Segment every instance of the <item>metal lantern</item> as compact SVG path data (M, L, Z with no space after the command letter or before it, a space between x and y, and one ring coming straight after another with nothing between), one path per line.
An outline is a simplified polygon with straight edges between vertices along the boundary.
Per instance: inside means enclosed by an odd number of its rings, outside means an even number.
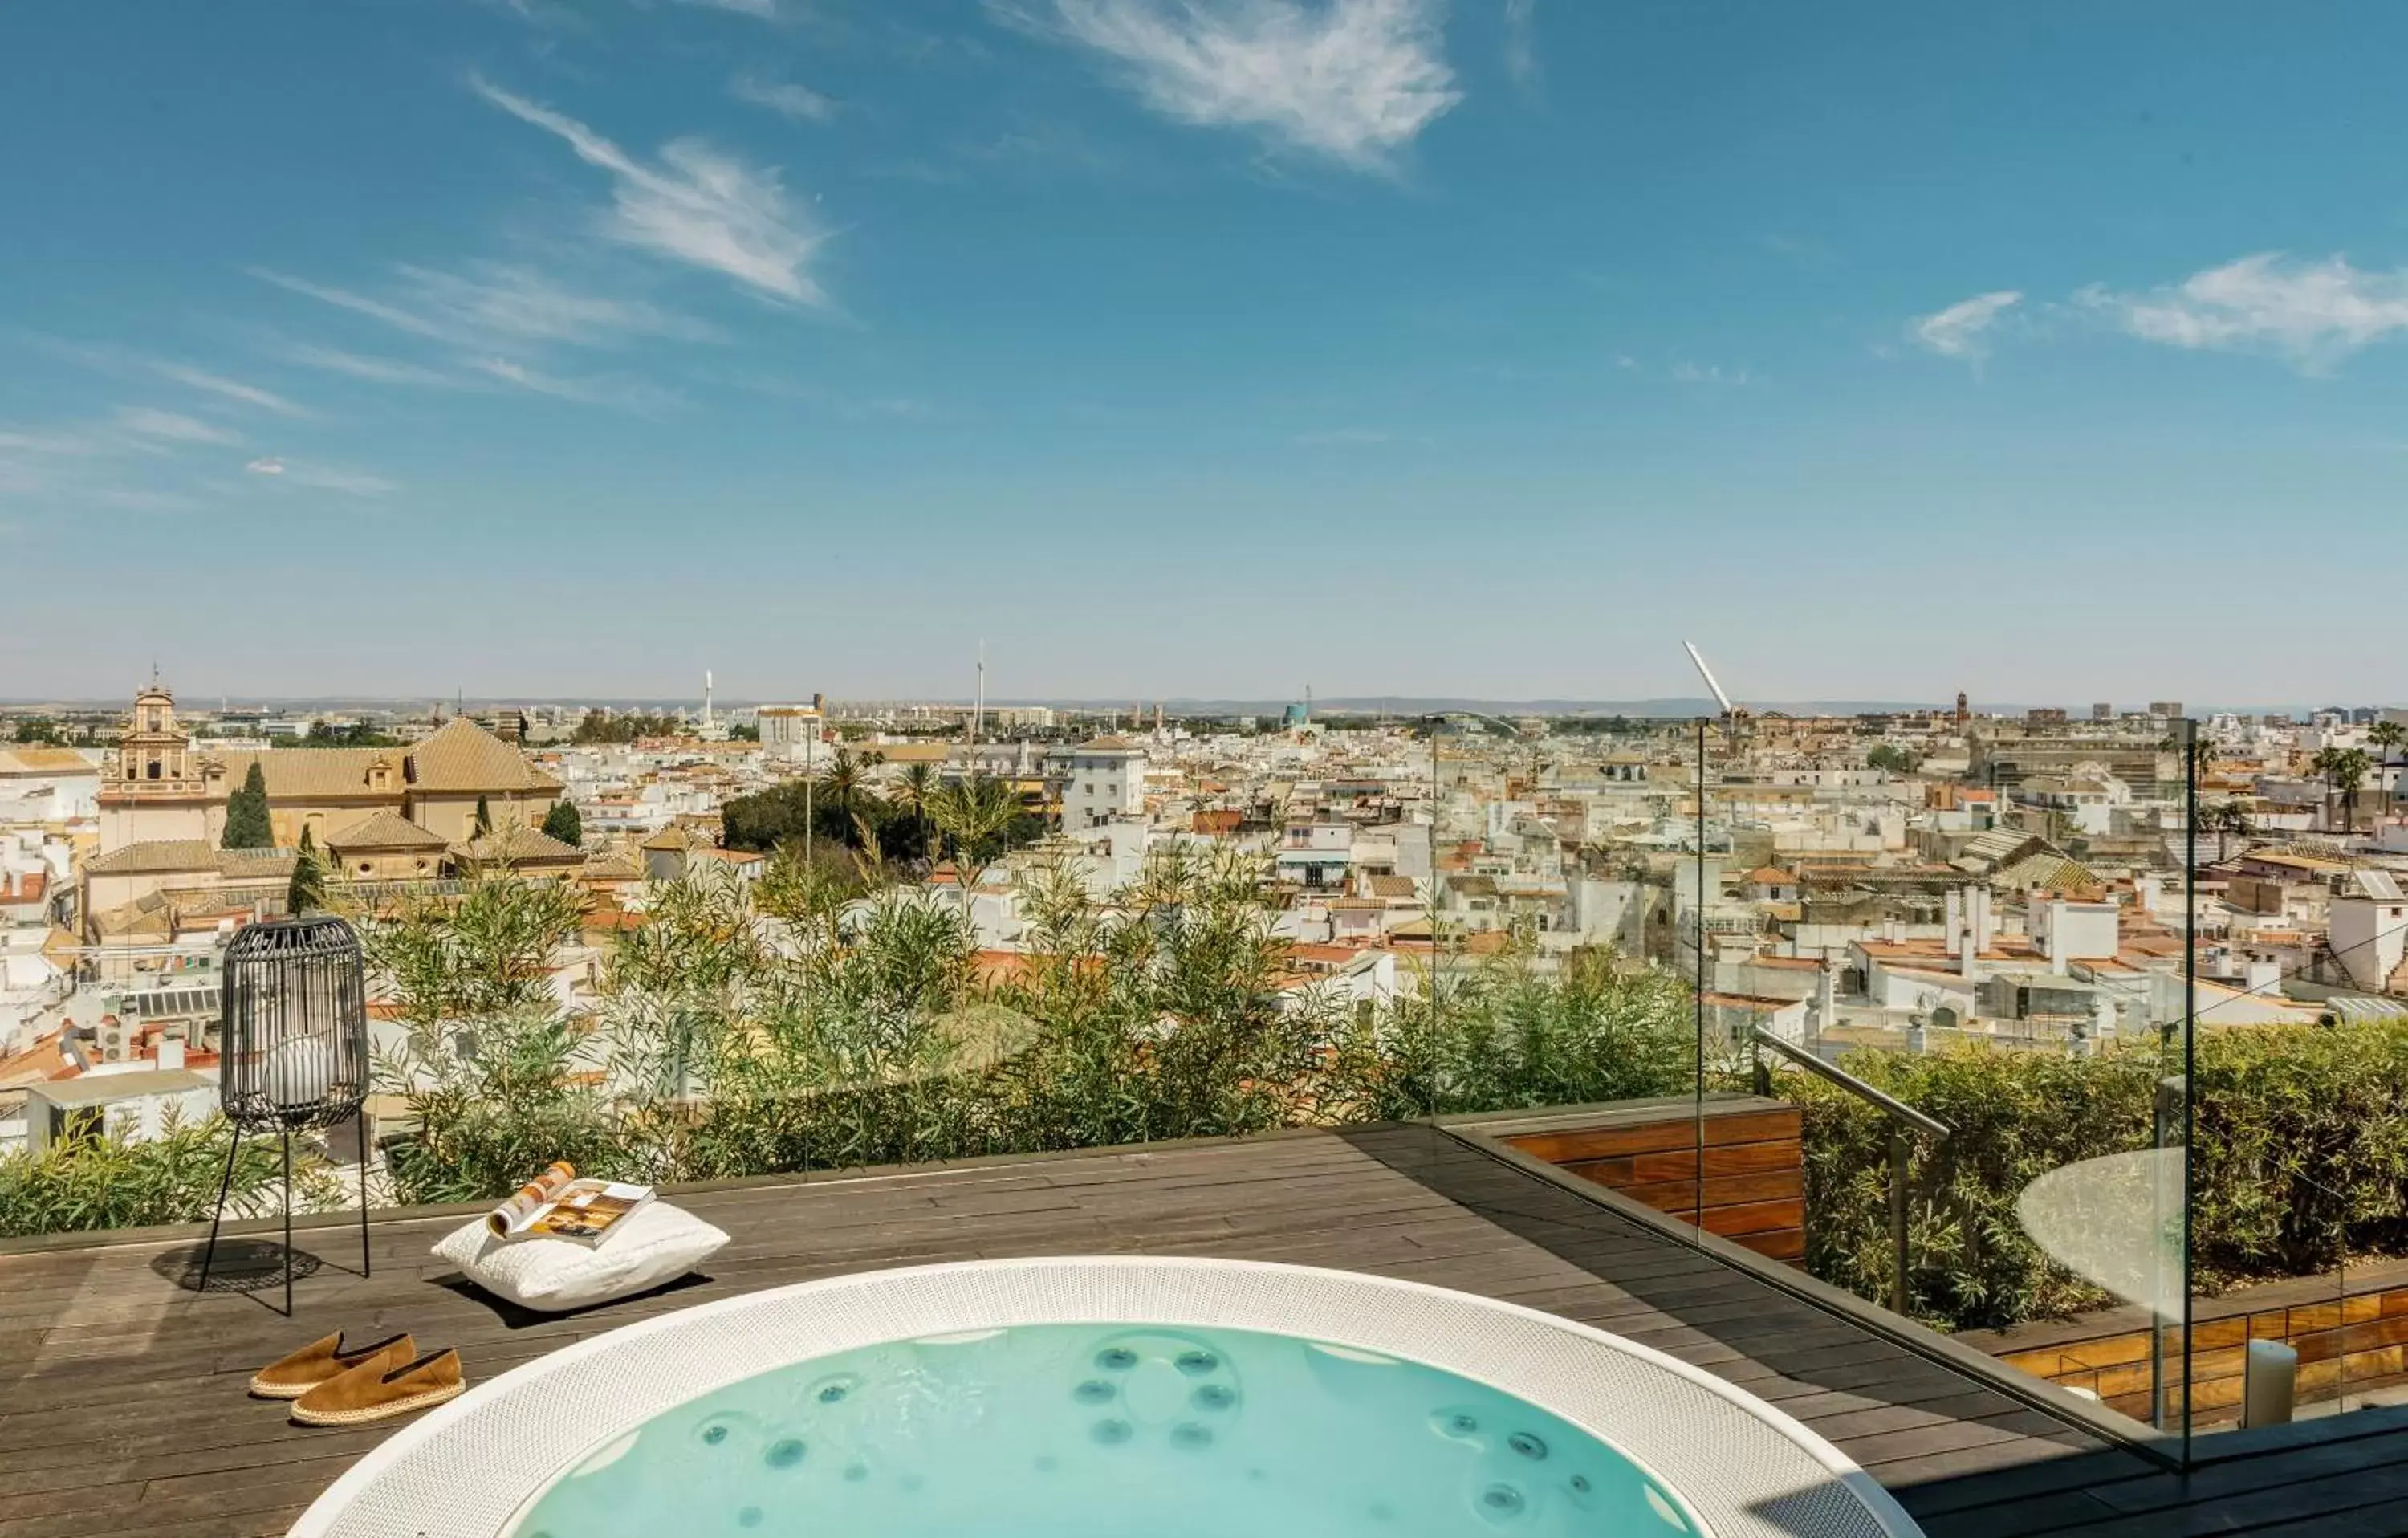
M321 915L258 922L236 932L225 952L222 986L220 1103L234 1130L199 1284L205 1289L243 1134L279 1134L284 1154L283 1220L286 1313L292 1312L293 1254L291 1229L293 1135L353 1121L358 1130L363 1276L368 1272L366 1100L371 1076L363 956L357 936L343 919Z

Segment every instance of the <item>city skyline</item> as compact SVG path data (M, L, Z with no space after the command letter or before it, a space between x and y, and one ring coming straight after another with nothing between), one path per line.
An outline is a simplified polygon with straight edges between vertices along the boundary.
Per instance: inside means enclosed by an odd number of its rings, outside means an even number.
M953 3L463 4L442 6L42 7L0 22L0 133L47 148L0 172L17 232L0 261L0 567L12 576L0 697L119 699L164 656L192 695L684 698L706 667L869 698L966 697L982 637L1005 677L1070 698L1283 697L1307 676L1329 697L1650 699L1693 693L1680 639L1697 638L1742 699L2258 700L2393 698L2382 606L2330 600L2390 526L2408 238L2379 156L2408 113L2375 72L2408 19L2365 10L2350 48L2234 6L1977 21L1883 5L1847 17L1515 0L956 0ZM2305 647L2235 644L2236 615L2311 604Z
M1682 720L1720 715L1721 703L1703 695L1614 698L1378 695L1352 696L1135 696L1004 695L847 696L802 689L756 695L719 693L714 701L722 718L763 708L820 702L835 715L909 710L1004 712L1036 707L1083 716L1146 714L1159 709L1171 718L1275 717L1290 707L1305 707L1315 717L1392 716L1408 725L1415 714L1490 712L1536 716L1625 714L1636 719ZM556 695L456 690L450 694L380 695L351 693L311 695L179 691L163 675L158 680L193 712L276 711L286 714L338 716L352 712L407 715L430 707L436 714L518 709L700 714L701 694L646 696L605 693ZM1974 718L2009 719L2038 712L2058 712L2073 726L2172 715L2169 704L2189 718L2278 715L2302 722L2329 713L2367 718L2408 713L2387 703L2326 698L2310 701L2024 699L1964 701ZM1833 698L1734 700L1750 714L1829 717L1951 713L1958 702L1945 698ZM57 695L0 696L0 710L20 714L50 706L86 713L122 712L123 697Z

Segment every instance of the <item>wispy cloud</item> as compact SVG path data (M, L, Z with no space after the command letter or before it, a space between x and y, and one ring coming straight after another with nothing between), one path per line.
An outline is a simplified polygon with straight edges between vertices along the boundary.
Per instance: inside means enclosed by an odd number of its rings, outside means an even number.
M729 93L736 100L769 110L795 121L825 123L837 115L837 104L831 99L800 84L773 79L749 71L735 78L729 84Z
M1374 446L1389 442L1391 435L1382 430L1355 428L1308 432L1296 435L1293 441L1298 445L1312 447Z
M2319 261L2292 261L2280 252L2266 252L2200 271L2179 283L2135 293L2115 293L2095 285L2076 295L2075 303L2140 339L2187 349L2263 352L2285 358L2307 373L2326 370L2365 347L2408 334L2408 267L2385 272L2358 268L2341 254Z
M394 291L382 296L308 280L271 269L252 268L252 275L285 289L383 323L408 334L470 349L492 349L501 340L609 346L633 337L652 336L692 340L717 339L719 334L710 326L645 301L600 295L568 286L529 266L495 262L473 262L455 271L406 265L396 266Z
M255 267L249 269L252 276L288 290L379 321L410 334L430 338L443 338L446 333L433 321L396 306L348 289L322 284L267 268Z
M1924 348L1942 356L1977 363L1988 355L1988 332L2002 315L2024 297L2020 291L2001 290L1976 295L1914 321L1909 330L1914 339Z
M90 505L123 511L147 512L170 512L196 510L206 505L202 499L186 493L135 487L104 486L85 489L78 495L78 499Z
M154 373L193 389L290 417L302 418L311 415L304 407L268 390L179 363L162 360L151 363Z
M240 436L229 428L185 414L144 406L120 407L111 417L93 421L30 425L0 425L0 453L19 458L98 459L136 454L158 454L184 445L227 445L240 442Z
M231 444L240 441L239 435L231 430L184 414L144 407L128 407L118 410L116 421L124 430L142 437L183 443L205 444Z
M249 462L244 468L251 474L275 480L279 484L357 496L381 496L396 489L393 482L380 476L332 467L289 461L280 457L261 457Z
M680 4L739 13L766 20L774 19L779 13L777 0L677 0Z
M1384 170L1398 152L1462 98L1443 53L1440 0L1051 0L1038 13L1012 0L989 0L993 11L1009 21L1075 42L1112 59L1126 83L1153 108L1182 122L1252 130L1272 144L1364 170Z
M533 393L587 404L605 405L638 410L653 410L675 404L676 397L668 392L637 381L609 378L576 378L554 375L505 357L492 356L469 360L469 367L495 380Z
M609 174L613 183L614 205L600 225L607 236L627 245L724 275L761 295L791 303L822 305L827 297L807 270L823 237L787 196L775 170L753 167L695 138L678 139L662 148L657 164L646 165L576 120L478 79L474 88L493 105L559 137L585 163Z
M382 477L364 472L313 465L288 466L284 483L353 496L383 496L397 489L394 482Z
M1535 45L1535 0L1503 0L1503 37L1501 54L1506 73L1519 86L1527 91L1535 88L1539 79L1539 68Z
M1117 150L1096 141L1072 124L1030 119L992 137L963 141L955 151L965 161L1037 174L1063 173L1096 177L1108 176L1122 170L1126 163Z
M595 345L644 336L691 340L715 340L720 334L710 326L642 300L602 295L565 285L530 267L498 263L472 263L460 272L404 266L396 269L422 312L436 317L456 338L473 340L498 334L536 341Z
M563 398L635 410L650 410L675 403L675 394L645 383L610 378L581 379L552 373L522 359L561 347L609 348L652 337L698 341L722 341L721 331L640 299L610 296L566 285L531 267L480 261L454 270L399 265L390 284L375 295L311 281L269 269L252 269L263 280L443 346L450 352L445 367L312 345L290 347L284 354L296 363L371 382L425 388L490 389L505 385Z
M57 427L34 427L30 428L0 428L0 453L48 457L84 457L120 451L124 443L105 435L96 435L87 430Z
M1686 360L1675 363L1668 376L1675 382L1693 385L1742 387L1756 382L1756 377L1746 367L1726 368L1717 365L1702 365Z
M451 375L413 363L311 345L301 345L287 349L284 355L294 363L373 383L423 386L433 388L460 388L465 381Z

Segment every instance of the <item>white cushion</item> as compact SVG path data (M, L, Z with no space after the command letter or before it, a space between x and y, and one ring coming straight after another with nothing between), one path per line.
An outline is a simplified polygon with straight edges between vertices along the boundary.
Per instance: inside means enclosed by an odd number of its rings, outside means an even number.
M618 1224L595 1248L555 1238L496 1239L481 1215L446 1236L432 1250L482 1287L523 1307L542 1312L566 1312L641 1292L684 1275L728 1243L726 1233L666 1201L655 1200Z

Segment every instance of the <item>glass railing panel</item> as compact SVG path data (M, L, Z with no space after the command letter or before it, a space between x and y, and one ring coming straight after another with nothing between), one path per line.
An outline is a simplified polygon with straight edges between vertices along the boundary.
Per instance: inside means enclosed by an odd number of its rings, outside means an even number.
M2082 729L2044 712L2011 718L1945 711L1825 721L1773 716L1727 721L1712 798L1723 834L1720 905L1755 927L1725 936L1700 996L1754 1016L1700 1042L1704 1077L1793 1106L1799 1122L1803 1267L1814 1276L2125 1417L2137 1437L2184 1427L2186 955L2190 926L2174 843L2190 822L2188 782L2171 770L2163 722L2119 721Z
M2408 1373L2408 1281L2398 1262L2401 1189L2398 1109L2408 1093L2408 1013L2392 991L2408 915L2382 781L2358 782L2378 755L2368 726L2336 712L2278 729L2286 753L2277 773L2264 769L2266 731L2200 726L2190 731L2200 940L2195 951L2189 1375L2193 1432L2202 1435L2396 1401Z
M1512 718L1463 711L1428 714L1412 725L1419 749L1410 778L1427 788L1426 919L1400 937L1410 1030L1428 1061L1429 1114L1480 1127L1520 1152L1693 1225L1698 1189L1699 1062L1693 906L1684 906L1682 873L1694 871L1701 736L1692 722Z

